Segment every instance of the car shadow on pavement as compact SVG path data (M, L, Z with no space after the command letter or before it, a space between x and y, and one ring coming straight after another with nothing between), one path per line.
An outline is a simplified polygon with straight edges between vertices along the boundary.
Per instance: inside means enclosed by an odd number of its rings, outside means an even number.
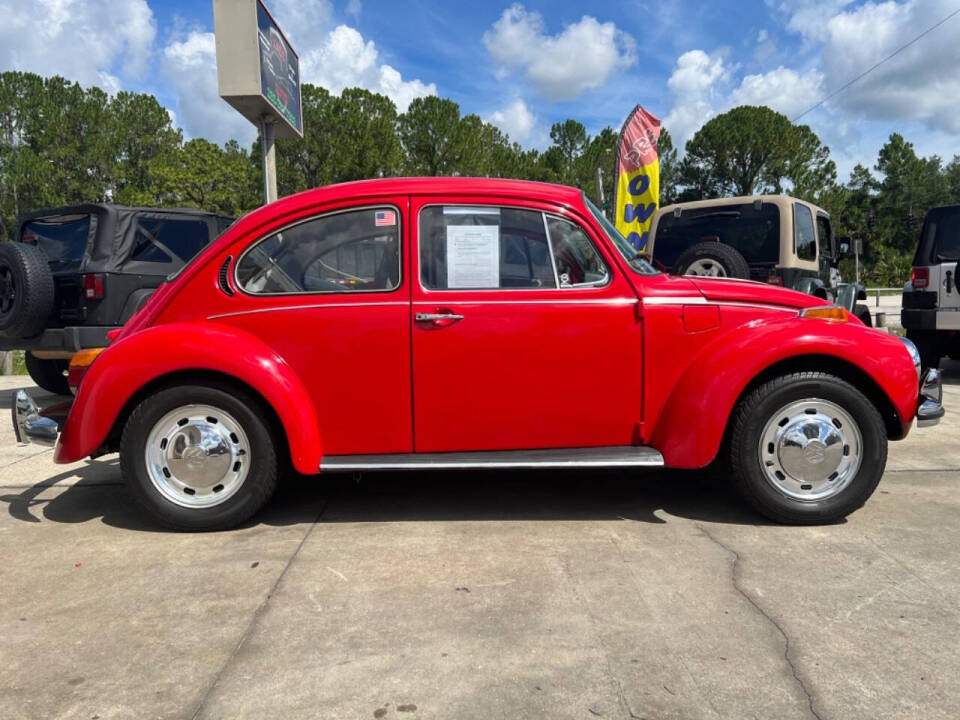
M520 472L486 471L463 472L342 474L319 477L291 477L282 481L274 498L243 528L321 523L360 523L490 521L633 521L657 524L667 523L672 516L712 522L751 525L768 524L736 496L725 481L706 472L597 470L571 471L532 471ZM51 522L74 524L100 520L108 526L144 532L167 532L139 510L121 482L118 460L113 456L49 477L29 487L0 488L0 499L13 519L29 523Z

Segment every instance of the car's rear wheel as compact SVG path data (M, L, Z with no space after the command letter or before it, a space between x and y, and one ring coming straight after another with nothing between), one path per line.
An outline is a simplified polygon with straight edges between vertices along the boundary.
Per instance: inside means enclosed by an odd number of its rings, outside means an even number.
M61 395L71 395L67 374L70 361L63 359L43 359L37 358L29 351L25 355L25 364L29 375L39 387L49 392Z
M215 530L233 527L247 520L267 502L276 487L277 461L274 439L263 419L264 411L253 397L223 388L200 385L189 385L165 389L143 400L130 415L123 430L120 448L121 467L124 478L137 501L153 517L167 526L184 530Z
M874 491L884 471L887 454L886 430L879 412L859 390L843 380L825 373L805 372L786 375L762 384L743 398L735 411L729 445L734 482L745 499L767 518L787 524L816 524L836 522L862 506Z
M702 242L691 246L679 256L672 272L677 275L691 275L695 276L749 279L750 275L748 263L741 253L734 248L718 242Z

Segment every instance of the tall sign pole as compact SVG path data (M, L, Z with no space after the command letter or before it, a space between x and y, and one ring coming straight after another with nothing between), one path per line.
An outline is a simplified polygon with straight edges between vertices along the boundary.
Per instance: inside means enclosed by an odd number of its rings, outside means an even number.
M303 135L299 58L262 0L213 0L219 95L258 128L260 133L264 182L264 200L267 204L277 199L276 159L275 139L300 139Z

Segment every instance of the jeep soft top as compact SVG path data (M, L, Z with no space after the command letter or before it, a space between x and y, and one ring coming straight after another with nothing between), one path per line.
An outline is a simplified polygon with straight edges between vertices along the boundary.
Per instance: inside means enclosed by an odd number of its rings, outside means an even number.
M30 374L43 388L60 393L68 389L62 372L72 354L82 349L105 346L107 333L127 321L169 274L177 271L232 223L232 218L189 208L166 209L122 206L104 203L90 203L27 212L20 217L14 242L0 242L0 350L26 350Z

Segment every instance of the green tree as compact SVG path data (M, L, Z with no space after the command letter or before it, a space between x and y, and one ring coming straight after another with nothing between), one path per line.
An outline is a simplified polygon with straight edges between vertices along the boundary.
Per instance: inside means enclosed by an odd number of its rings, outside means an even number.
M782 193L788 184L805 193L820 183L830 182L836 176L835 166L829 158L829 151L808 127L794 125L783 115L763 106L741 106L711 119L688 141L682 171L683 183L696 191L699 197L716 197L724 195L748 195L765 192Z
M154 169L155 187L154 203L164 206L189 206L220 213L236 216L242 215L261 204L260 177L256 172L248 152L240 148L236 141L229 141L223 148L205 139L193 139L157 162Z
M435 96L415 98L410 104L406 113L400 116L398 124L398 134L405 154L404 171L410 174L430 176L450 175L459 171L458 162L462 156L462 145L463 135L459 107L455 102Z
M182 144L182 133L173 127L168 113L152 95L124 92L120 92L109 102L111 153L117 163L112 177L113 200L125 204L140 204L150 197L154 181L152 171L154 164L177 149Z

